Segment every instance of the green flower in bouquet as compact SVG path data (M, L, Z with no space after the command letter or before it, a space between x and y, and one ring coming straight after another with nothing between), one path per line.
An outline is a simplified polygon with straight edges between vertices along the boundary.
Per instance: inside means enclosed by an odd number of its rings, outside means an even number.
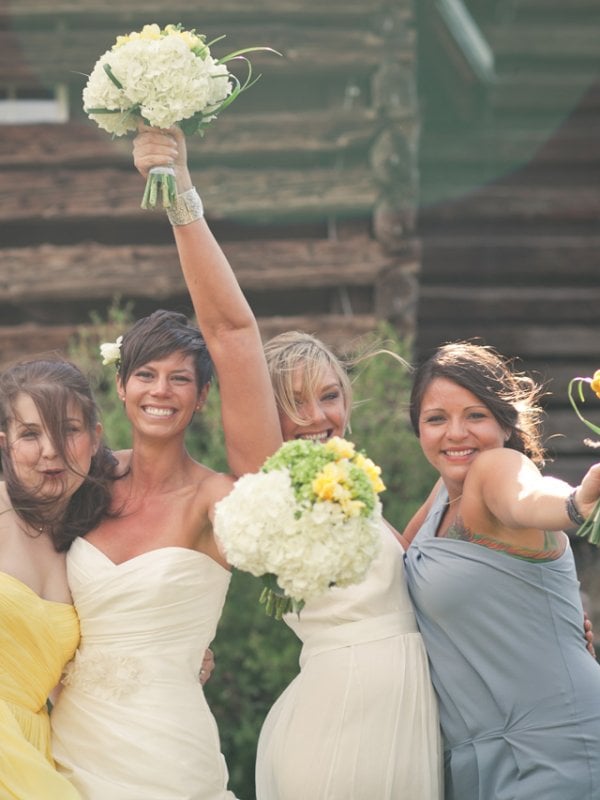
M261 598L267 613L279 619L288 611L300 612L307 600L321 596L333 585L343 587L363 580L380 546L381 504L377 495L384 490L379 467L346 440L336 437L323 444L308 440L296 440L285 443L263 466L259 473L244 476L237 481L231 493L216 505L215 532L223 546L228 560L234 566L263 578L265 585Z
M115 44L98 59L83 91L84 110L100 127L117 137L137 129L141 122L164 130L176 124L188 135L198 132L202 134L209 123L260 77L253 78L251 65L245 54L258 51L277 52L268 47L248 47L215 59L209 48L223 37L207 43L205 35L184 28L179 24L170 24L161 29L157 24L148 24L140 31L117 37ZM151 170L142 202L144 208L154 207L160 198L163 206L170 207L176 196L174 173L168 166ZM234 59L244 59L247 65L246 79L242 82L229 72L226 63Z
M596 370L592 377L575 377L568 384L568 395L570 402L578 417L589 429L600 435L600 426L596 425L584 417L579 409L574 393L576 392L580 403L585 403L584 387L588 385L593 393L600 399L600 370ZM592 544L600 545L600 501L598 501L592 513L580 527L577 531L577 535L588 539ZM586 438L583 442L591 447L600 447L600 443Z

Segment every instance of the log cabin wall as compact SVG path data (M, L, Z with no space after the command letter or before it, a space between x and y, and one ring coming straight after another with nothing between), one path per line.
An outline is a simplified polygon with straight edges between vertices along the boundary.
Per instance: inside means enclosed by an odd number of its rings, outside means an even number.
M421 23L421 200L418 231L423 249L416 349L419 359L444 340L478 337L508 355L521 357L523 368L534 371L548 384L546 435L552 460L549 470L575 483L595 456L581 441L592 433L577 420L567 401L567 383L574 375L589 375L600 367L600 279L600 4L595 0L469 0L466 4L494 56L495 76L489 87L478 86L441 38L432 9ZM600 404L589 394L585 412L600 425Z
M89 323L91 310L108 308L115 294L132 303L136 315L161 306L190 310L168 224L161 212L142 211L139 206L143 184L131 164L131 142L101 132L81 111L81 90L97 58L113 44L116 36L152 23L179 22L206 34L209 41L225 33L227 38L212 48L215 57L248 45L270 45L284 55L254 54L251 63L263 78L229 108L204 136L189 140L191 170L204 202L207 219L222 244L259 319L264 337L294 326L314 332L340 349L375 326L379 317L391 318L408 336L414 334L419 258L416 240L418 114L415 83L416 38L412 0L252 0L212 0L202 3L76 0L5 0L0 9L0 98L57 97L65 121L53 124L29 124L12 105L13 123L0 125L0 365L25 354L63 346L74 330ZM4 102L0 107L5 124L12 107Z
M520 356L522 368L536 372L547 384L545 437L551 459L546 471L577 484L585 469L598 458L598 452L585 447L582 439L593 435L576 417L567 400L567 382L576 375L588 376L600 367L600 279L600 4L595 0L468 0L467 6L494 56L495 76L487 88L478 84L461 54L450 46L430 5L420 20L422 137L420 153L421 191L418 232L422 246L416 356L422 358L442 341L476 337L511 356ZM599 551L591 545L573 537L572 542L585 603L597 636L600 628ZM584 414L600 425L600 404L589 392ZM450 13L455 2L435 1Z

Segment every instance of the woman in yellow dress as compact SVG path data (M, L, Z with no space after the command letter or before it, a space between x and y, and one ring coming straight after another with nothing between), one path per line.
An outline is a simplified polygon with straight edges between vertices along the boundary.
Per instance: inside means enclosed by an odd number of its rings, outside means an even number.
M22 362L6 370L0 377L0 449L4 482L0 482L0 799L78 800L80 794L55 768L51 754L47 700L60 678L64 665L72 658L79 640L79 625L67 583L64 551L75 534L90 529L106 511L115 460L101 441L101 428L89 384L80 370L68 361L56 360Z

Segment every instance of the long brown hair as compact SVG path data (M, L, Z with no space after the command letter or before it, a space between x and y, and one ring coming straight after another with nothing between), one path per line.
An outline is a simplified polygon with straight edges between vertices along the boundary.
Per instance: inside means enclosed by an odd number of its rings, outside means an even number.
M540 466L545 462L540 432L542 409L537 403L544 390L532 378L513 369L511 363L490 346L464 341L443 344L422 364L415 371L410 401L410 416L413 429L419 437L419 419L423 397L430 383L437 378L446 378L473 393L490 411L498 423L510 435L504 445L525 454Z
M7 435L10 422L15 419L15 403L20 394L27 394L34 403L60 457L76 473L66 448L67 434L66 423L69 407L74 404L81 412L86 431L95 437L98 411L89 382L78 367L69 361L57 357L19 362L5 370L0 376L0 430ZM70 499L66 508L57 509L57 501L39 496L36 491L24 486L17 478L11 456L11 449L5 446L1 451L2 468L8 495L15 511L29 526L49 531L57 551L65 551L77 536L83 535L96 526L109 512L112 482L117 461L104 443L100 442L98 448L91 461L90 469L82 484Z

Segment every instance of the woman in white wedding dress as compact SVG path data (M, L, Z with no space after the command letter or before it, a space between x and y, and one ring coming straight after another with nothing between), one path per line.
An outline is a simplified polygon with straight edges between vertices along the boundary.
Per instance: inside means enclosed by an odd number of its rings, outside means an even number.
M382 548L363 583L341 589L332 588L324 598L306 603L299 616L290 612L283 618L303 642L299 673L270 710L260 734L256 768L257 800L441 800L443 794L441 755L437 702L430 680L426 653L407 591L403 561L404 550L395 532L384 523L381 530ZM278 405L284 440L307 438L320 441L345 434L351 407L351 386L343 365L323 343L309 334L290 332L274 338L264 347Z
M87 537L74 540L67 557L68 579L81 624L81 646L64 679L65 685L52 714L53 754L59 768L87 800L224 800L231 797L215 721L205 701L197 673L205 650L213 638L230 579L229 569L212 533L213 505L230 490L233 480L193 460L186 451L184 437L193 415L205 404L212 361L218 376L228 460L234 474L256 470L281 442L281 431L257 325L224 256L203 219L201 205L187 172L183 136L147 131L134 144L137 166L143 174L158 161L185 165L177 169L178 201L169 212L183 269L204 338L182 315L161 311L137 322L123 337L120 347L112 347L117 365L117 386L132 428L132 449L119 455L121 477L114 483L112 511Z

